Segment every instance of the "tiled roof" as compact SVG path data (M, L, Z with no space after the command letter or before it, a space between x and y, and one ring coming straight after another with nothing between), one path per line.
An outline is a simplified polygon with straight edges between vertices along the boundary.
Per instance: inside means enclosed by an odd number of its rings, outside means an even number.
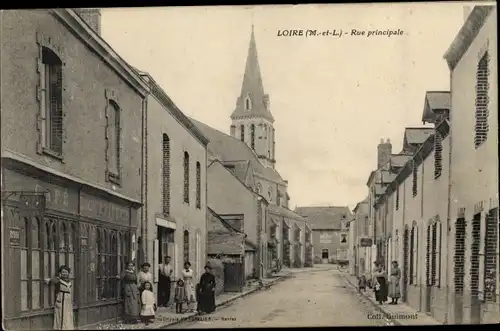
M254 172L269 180L285 184L279 173L274 169L269 167L265 167L258 159L256 155L247 144L236 138L219 131L203 123L191 118L191 120L209 141L208 147L209 153L218 158L221 162L236 161L249 161L252 165Z
M406 128L405 131L405 141L409 144L423 144L428 137L432 134L434 133L434 128L427 128L421 127L423 128Z
M312 229L334 229L341 230L341 223L343 219L350 219L352 215L351 212L347 206L326 206L322 207L296 207L295 212L305 217L306 217L306 222L311 225Z
M244 235L239 233L221 232L208 232L207 238L208 240L208 250L207 254L211 255L222 254L240 255L243 253Z
M431 109L431 110L442 109L451 109L451 93L448 91L428 91L426 94L426 98L428 102Z
M402 167L410 160L412 156L411 155L401 154L392 154L390 160L392 168L393 167Z
M245 246L245 251L256 251L257 246L250 241L251 240L246 239L244 240Z
M291 210L281 206L273 204L268 205L268 212L279 215L292 220L305 221L307 221L304 217Z

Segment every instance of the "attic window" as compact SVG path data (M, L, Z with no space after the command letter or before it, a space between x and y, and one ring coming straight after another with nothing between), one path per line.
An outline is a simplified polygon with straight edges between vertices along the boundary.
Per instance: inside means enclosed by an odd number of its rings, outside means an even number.
M245 110L249 111L249 109L250 111L252 107L250 98L247 94L247 97L245 99Z

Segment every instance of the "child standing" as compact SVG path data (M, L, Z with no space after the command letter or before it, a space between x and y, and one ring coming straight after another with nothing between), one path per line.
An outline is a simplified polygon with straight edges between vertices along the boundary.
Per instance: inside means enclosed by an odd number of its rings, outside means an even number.
M141 295L142 308L141 311L141 317L146 326L154 320L155 315L156 308L157 310L155 296L152 289L152 284L148 281L142 284L144 285L144 289Z
M359 276L358 287L358 289L361 293L361 291L366 292L366 288L367 284L366 278L363 274L360 278Z
M178 313L182 314L183 312L183 303L187 301L185 289L183 280L179 279L176 284L174 299L176 304L176 313Z

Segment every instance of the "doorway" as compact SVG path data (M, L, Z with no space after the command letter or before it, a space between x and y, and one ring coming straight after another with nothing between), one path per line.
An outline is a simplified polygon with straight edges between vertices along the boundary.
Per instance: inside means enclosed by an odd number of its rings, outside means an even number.
M322 249L321 257L322 259L322 263L327 264L329 259L329 253L328 249Z

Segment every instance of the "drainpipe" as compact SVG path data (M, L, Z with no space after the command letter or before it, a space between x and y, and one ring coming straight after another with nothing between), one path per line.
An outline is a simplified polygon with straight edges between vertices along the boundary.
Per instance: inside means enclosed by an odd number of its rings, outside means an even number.
M142 262L146 261L148 257L148 235L147 237L148 232L147 197L147 133L148 135L147 126L147 108L148 103L147 100L148 96L146 95L142 101L142 149L141 166L142 170L141 175L141 201L143 205L141 209L141 252L141 258Z
M448 181L448 194L447 205L446 234L447 238L446 243L447 243L446 266L446 294L445 307L447 307L444 318L444 324L449 324L449 309L451 290L450 292L451 284L451 270L454 268L449 268L450 256L452 253L451 246L452 248L452 240L450 240L451 224L451 200L452 178L452 128L449 122L449 131L448 135L449 143ZM452 115L450 113L450 118ZM451 87L451 81L450 84Z

